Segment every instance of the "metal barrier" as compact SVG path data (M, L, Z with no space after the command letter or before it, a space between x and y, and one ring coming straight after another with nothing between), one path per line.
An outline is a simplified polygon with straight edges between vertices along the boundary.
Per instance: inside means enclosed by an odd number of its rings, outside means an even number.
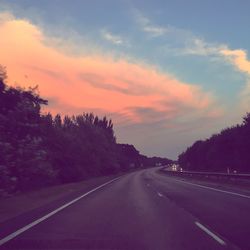
M250 181L250 174L243 174L227 173L209 172L205 172L187 171L174 171L164 168L163 167L160 171L170 175L188 177L195 177L212 179L229 180L243 180Z

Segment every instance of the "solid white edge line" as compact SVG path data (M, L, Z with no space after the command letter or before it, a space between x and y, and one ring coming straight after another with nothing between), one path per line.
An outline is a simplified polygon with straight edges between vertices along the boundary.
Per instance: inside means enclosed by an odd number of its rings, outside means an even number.
M208 229L200 223L196 221L195 223L196 225L210 236L220 244L222 245L226 245L226 242L221 239L215 234Z
M233 192L223 190L215 188L210 187L197 184L189 182L188 182L181 180L176 180L176 181L185 183L190 185L197 186L203 188L212 190L220 192L229 194L239 196L241 197L250 199L250 196L246 195Z
M105 186L115 181L121 177L117 177L117 178L111 180L93 189L82 195L67 203L51 212L42 217L23 227L12 233L1 239L0 240L0 246L11 240L36 225L52 216L69 206L86 196Z

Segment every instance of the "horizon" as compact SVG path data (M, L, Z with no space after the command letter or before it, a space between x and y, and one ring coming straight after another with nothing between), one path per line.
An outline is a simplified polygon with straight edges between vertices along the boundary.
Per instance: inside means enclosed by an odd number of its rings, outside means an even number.
M59 113L63 115L80 114L84 112L92 112L99 116L106 116L114 122L115 133L119 143L133 144L143 155L165 157L174 159L189 146L197 140L206 138L226 127L240 123L244 115L249 111L250 95L250 37L246 31L250 22L248 11L250 3L221 1L220 3L213 1L202 3L195 1L185 4L180 1L107 1L103 4L96 1L74 1L43 1L43 4L29 0L10 1L0 0L0 32L5 35L0 40L1 64L7 67L9 79L8 83L25 87L38 85L41 96L49 101L49 105L42 111L49 111L53 114Z

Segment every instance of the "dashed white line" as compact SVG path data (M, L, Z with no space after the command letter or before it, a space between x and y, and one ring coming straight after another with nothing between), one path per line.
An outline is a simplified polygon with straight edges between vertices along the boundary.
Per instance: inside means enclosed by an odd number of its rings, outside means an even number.
M224 241L215 234L208 229L200 223L196 221L195 223L199 228L205 232L220 244L222 245L226 245L226 242Z
M105 186L115 181L121 177L118 177L99 186L93 189L82 195L67 203L51 212L44 216L21 228L5 237L1 239L0 240L0 246L6 243L24 232L38 224L52 216L69 206L86 196Z
M175 181L180 182L191 185L196 186L207 189L220 192L229 194L241 197L250 199L250 196L246 195L233 192L229 191L227 191L215 188L210 187L197 184L188 182L181 180L177 180Z
M157 192L158 196L160 197L164 197L164 195L159 192Z

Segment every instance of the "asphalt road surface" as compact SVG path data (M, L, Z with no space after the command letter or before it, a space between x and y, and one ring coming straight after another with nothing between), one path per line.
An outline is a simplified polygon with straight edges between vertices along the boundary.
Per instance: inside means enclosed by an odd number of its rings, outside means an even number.
M40 215L25 215L28 219L17 218L0 227L0 249L112 249L122 249L189 250L245 249L250 250L250 197L239 193L222 192L218 190L195 185L187 181L184 182L159 172L155 169L147 169L127 174L86 194L82 194L77 201L73 199L72 204L68 200L48 212L40 211Z

